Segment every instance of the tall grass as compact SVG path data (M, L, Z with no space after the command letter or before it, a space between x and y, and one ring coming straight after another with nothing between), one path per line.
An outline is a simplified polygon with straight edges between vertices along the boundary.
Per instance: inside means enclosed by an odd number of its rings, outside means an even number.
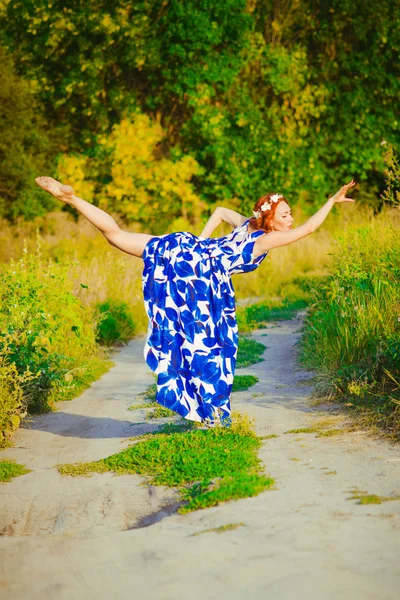
M372 224L348 227L337 240L331 272L319 286L313 289L310 311L305 322L305 329L301 344L301 356L304 363L320 372L317 394L340 399L359 413L362 422L382 427L394 438L400 438L400 208L392 208L375 217Z
M101 375L111 364L95 342L96 320L94 311L84 307L78 298L71 291L71 284L67 276L67 266L43 258L41 251L41 237L37 236L35 252L29 252L25 246L20 260L11 259L0 272L0 377L0 441L3 446L8 442L9 435L27 412L43 412L51 409L55 400L71 399Z

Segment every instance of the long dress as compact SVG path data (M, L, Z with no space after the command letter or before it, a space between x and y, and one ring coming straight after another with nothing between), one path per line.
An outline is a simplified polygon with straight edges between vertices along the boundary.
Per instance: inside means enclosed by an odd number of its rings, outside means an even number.
M144 357L149 367L157 376L156 401L189 420L212 423L218 422L230 426L230 397L235 369L238 344L238 330L235 307L235 294L231 278L232 274L249 272L257 268L269 252L253 258L255 239L266 232L259 230L248 233L248 220L228 235L220 238L203 238L188 232L179 232L151 238L145 247L143 254L144 265L142 280L145 307L149 320L149 327L144 349Z

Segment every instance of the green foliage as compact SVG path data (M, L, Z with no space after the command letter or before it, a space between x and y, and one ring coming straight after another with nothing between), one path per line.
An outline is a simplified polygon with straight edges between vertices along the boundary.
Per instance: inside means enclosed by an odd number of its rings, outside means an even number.
M100 315L97 322L96 337L97 341L105 345L111 345L117 342L126 342L131 339L135 332L135 323L129 307L127 303L122 301L109 299L96 305L96 307Z
M242 309L239 322L239 328L242 324L242 331L253 330L265 326L271 321L288 320L296 316L297 312L305 308L308 304L309 292L306 292L303 298L298 298L291 296L281 299L263 301L252 304Z
M260 343L253 339L242 336L240 336L239 340L237 358L236 363L236 367L246 367L263 361L262 355L266 349L265 345Z
M305 321L305 332L301 342L302 360L309 366L321 372L319 388L321 393L340 398L360 414L369 414L371 423L384 427L394 436L399 436L400 420L400 336L399 325L400 289L398 284L400 277L400 230L393 221L387 221L373 227L364 227L349 230L339 238L331 274L319 287L314 289L310 312Z
M384 158L386 167L384 172L386 183L386 188L381 197L389 204L396 207L400 207L400 169L399 158L396 154L392 145L388 145L386 153ZM387 145L386 140L381 144Z
M189 502L178 510L183 514L200 509L218 505L222 502L255 496L268 489L273 485L273 479L263 475L240 472L234 476L227 476L221 479L213 486L198 486L194 486L182 497Z
M399 95L400 4L394 0L383 0L377 12L375 0L278 3L264 0L186 1L175 0L132 3L124 0L77 3L67 6L60 0L17 0L0 5L0 40L11 53L19 76L25 77L44 105L51 129L58 128L58 152L70 160L74 153L82 154L79 167L91 171L87 194L90 189L113 211L136 221L158 233L151 209L156 202L160 212L170 199L170 213L162 214L164 230L173 223L179 230L187 208L178 212L178 201L187 202L188 222L195 225L194 204L202 211L224 202L248 214L254 201L262 194L275 189L309 211L351 175L361 184L357 199L378 208L382 203L379 193L383 186L382 139L399 148ZM136 156L144 140L138 136L138 145L123 133L128 119L134 114L150 115L165 134L154 144L154 152L164 159L157 164ZM12 174L14 181L23 170L14 151L8 148L9 162L17 165ZM109 142L125 144L125 150L111 156ZM37 215L42 209L30 198L26 210ZM31 126L14 129L18 137L32 130ZM162 164L173 169L170 181L163 172ZM182 194L177 191L184 183L187 190Z
M161 406L155 406L152 411L150 411L146 417L147 420L156 419L170 417L176 417L176 412L173 411L165 407Z
M209 430L187 428L184 432L177 432L176 428L164 429L166 433L157 433L125 450L100 461L75 465L58 465L59 473L66 475L86 475L92 472L113 471L119 473L136 473L148 476L153 484L181 488L182 498L188 502L178 511L182 513L215 505L228 500L253 496L271 487L273 480L259 473L261 462L257 455L257 450L262 445L247 417L234 415L232 428L219 427Z
M54 146L46 130L47 126L32 86L17 75L12 59L0 44L0 121L2 125L0 140L0 216L12 220L21 216L28 220L37 215L43 214L55 207L55 201L49 194L45 198L34 182L34 178L52 166L51 156Z
M26 468L22 465L10 460L4 460L0 462L0 482L8 482L13 478L30 472L30 470Z
M26 399L23 393L24 386L37 377L27 369L23 374L19 373L14 363L10 363L4 355L0 355L0 448L10 445L13 431L19 427L20 421L26 414Z
M52 261L44 261L41 256L41 239L38 234L36 253L28 253L25 245L22 259L5 265L0 275L0 356L15 366L19 375L29 377L24 386L24 402L31 411L47 411L54 400L69 399L105 370L108 365L99 352L96 345L92 311L84 308L70 290L71 285L66 276L67 265L61 265Z
M259 381L258 377L251 375L235 375L234 380L232 388L232 392L244 391L248 389L254 385Z

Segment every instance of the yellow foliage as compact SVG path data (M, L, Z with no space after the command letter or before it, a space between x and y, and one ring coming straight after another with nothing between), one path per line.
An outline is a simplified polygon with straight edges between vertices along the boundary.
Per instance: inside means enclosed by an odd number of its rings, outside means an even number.
M82 156L68 155L64 154L59 158L56 177L61 181L64 182L73 187L76 195L90 201L94 193L94 183L85 179L85 173L87 170L87 165L88 161L87 157Z
M175 162L164 156L159 146L163 139L164 133L160 123L142 114L138 114L132 119L125 118L114 127L110 136L101 140L105 150L111 153L112 161L111 172L112 180L105 188L105 196L100 202L100 207L120 214L126 218L128 222L137 221L144 223L152 232L161 233L174 220L182 216L193 224L198 223L205 205L196 194L190 181L193 176L200 172L200 166L192 156L185 156Z

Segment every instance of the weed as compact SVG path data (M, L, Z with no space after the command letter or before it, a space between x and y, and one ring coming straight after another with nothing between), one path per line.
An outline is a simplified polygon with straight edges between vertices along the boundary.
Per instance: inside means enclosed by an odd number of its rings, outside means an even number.
M0 462L0 482L8 482L13 478L31 472L31 470L27 469L22 465L15 462L11 460L4 460Z

